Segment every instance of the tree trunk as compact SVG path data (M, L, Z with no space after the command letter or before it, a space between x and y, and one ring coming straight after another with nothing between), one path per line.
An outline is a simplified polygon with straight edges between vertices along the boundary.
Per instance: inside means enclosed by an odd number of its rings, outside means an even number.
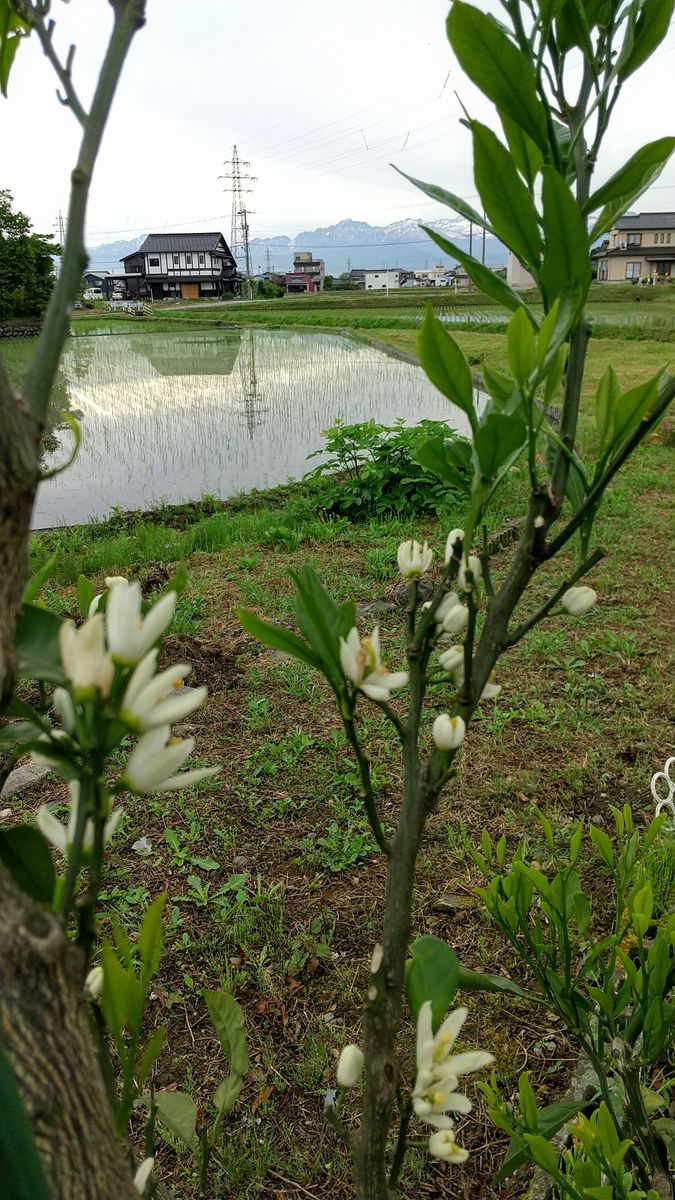
M6 869L0 864L0 1035L17 1083L54 1200L137 1200L131 1167L116 1136L111 1111L93 1046L83 988L84 964L82 953L66 936L56 914L34 902L17 888Z

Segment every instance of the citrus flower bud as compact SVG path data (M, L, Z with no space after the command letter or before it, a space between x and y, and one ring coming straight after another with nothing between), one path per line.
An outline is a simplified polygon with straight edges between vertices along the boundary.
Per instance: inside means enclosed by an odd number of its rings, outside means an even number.
M435 744L439 750L448 751L456 750L461 744L465 736L466 728L464 720L459 716L451 717L447 714L440 714L433 723L433 737Z
M458 586L466 592L470 592L475 585L479 582L482 577L482 565L478 557L474 555L469 555L467 563L463 559L458 570L457 580ZM470 572L473 581L469 582L467 576Z
M421 545L416 541L407 541L400 544L398 548L397 558L399 570L404 577L411 579L418 578L429 569L433 556L433 552L426 541Z
M460 633L467 625L469 618L469 613L467 608L463 605L458 603L451 609L446 614L443 621L443 629L445 633L454 634Z
M445 552L444 561L446 565L449 563L453 556L454 547L456 542L460 541L460 550L463 543L465 534L463 529L457 528L451 530L447 538Z
M464 665L464 647L461 645L454 645L442 653L439 657L439 663L444 670L451 674L458 670L462 669Z
M442 1129L430 1136L428 1146L429 1152L433 1157L458 1164L465 1162L469 1156L469 1152L457 1144L454 1133L451 1129Z
M561 603L563 607L570 615L579 616L584 614L593 607L597 600L597 594L594 590L587 586L569 588L563 595L561 599Z
M85 980L85 991L92 1001L96 1001L101 997L103 990L103 970L102 966L96 966L89 971Z
M339 1086L345 1088L353 1088L359 1084L363 1070L364 1056L362 1050L355 1044L350 1044L343 1048L338 1062L337 1073L337 1081Z

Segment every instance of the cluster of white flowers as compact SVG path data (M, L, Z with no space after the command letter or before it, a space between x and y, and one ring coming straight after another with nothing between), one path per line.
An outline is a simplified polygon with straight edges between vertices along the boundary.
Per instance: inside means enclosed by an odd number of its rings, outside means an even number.
M468 1152L457 1144L454 1133L454 1121L448 1116L449 1112L468 1114L473 1106L467 1096L458 1091L460 1077L492 1063L494 1056L481 1050L457 1054L450 1053L467 1016L467 1008L459 1008L449 1014L434 1036L433 1032L431 1003L427 1000L420 1009L417 1026L417 1050L416 1057L417 1075L413 1091L413 1109L417 1116L438 1131L429 1138L429 1150L433 1157L460 1164L468 1158Z
M397 672L391 673L382 665L379 638L379 628L375 626L370 637L360 638L356 627L352 628L345 639L340 637L339 649L341 666L345 674L365 695L374 700L388 701L391 692L404 686L408 680L408 672Z
M194 748L194 738L173 739L169 723L183 719L205 703L207 688L201 687L175 694L191 668L183 663L157 673L158 642L172 618L177 600L176 592L167 593L144 613L140 584L121 577L106 578L106 611L100 612L102 595L94 598L87 618L78 629L71 620L63 623L59 632L59 650L67 686L55 688L52 704L61 724L46 740L40 759L58 771L69 750L75 763L83 752L92 749L92 728L99 732L105 727L107 738L113 728L120 731L113 745L105 746L108 752L130 732L141 735L113 789L140 794L187 788L215 773L218 768L201 768L176 774ZM80 800L79 783L70 782L70 816L66 827L43 805L38 814L38 824L48 841L68 856L77 823ZM107 843L120 821L122 809L109 814L103 838ZM90 819L85 826L83 852L90 855L93 845L94 829ZM97 720L91 727L91 709L96 710Z

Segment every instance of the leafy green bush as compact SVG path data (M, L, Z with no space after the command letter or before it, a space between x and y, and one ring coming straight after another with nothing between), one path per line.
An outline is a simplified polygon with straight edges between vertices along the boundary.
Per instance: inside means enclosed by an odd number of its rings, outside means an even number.
M413 426L406 426L401 418L389 427L373 421L346 425L338 418L331 427L323 431L326 442L325 448L309 454L309 459L327 453L331 456L305 478L330 477L321 501L326 510L358 521L395 512L399 515L447 512L461 496L460 490L453 491L417 461L418 449L432 438L441 438L446 447L451 447L461 475L468 480L471 469L471 445L442 421L424 420Z

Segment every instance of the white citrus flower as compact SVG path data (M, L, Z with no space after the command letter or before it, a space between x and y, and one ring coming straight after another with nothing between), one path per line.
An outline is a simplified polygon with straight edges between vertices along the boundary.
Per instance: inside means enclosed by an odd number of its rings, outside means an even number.
M67 827L56 818L47 805L43 805L39 808L36 819L38 827L48 841L67 858L73 843L78 819L80 800L80 786L78 781L71 781L69 785L70 797L70 812ZM123 809L117 809L111 815L104 827L103 840L104 846L110 841L123 815ZM90 855L94 846L94 827L92 819L87 819L85 826L82 847L83 856Z
M105 613L109 650L114 660L125 665L137 664L158 640L169 624L173 615L177 600L176 592L168 592L142 616L142 596L140 584L117 577L110 580L111 585Z
M356 626L351 629L346 639L340 637L340 662L345 675L366 695L372 699L388 701L391 692L404 686L408 680L408 672L389 673L381 662L379 638L379 628L375 626L370 637L360 638Z
M103 991L103 969L100 965L91 969L88 973L85 980L85 992L94 1001L100 999Z
M430 1154L436 1158L457 1164L465 1163L469 1156L468 1151L457 1144L454 1133L451 1129L443 1129L431 1135L428 1146Z
M69 734L73 733L76 723L76 715L70 694L64 687L57 687L54 691L52 698L52 706L57 714L64 730Z
M449 673L453 674L460 669L463 673L465 653L464 647L458 644L441 653L439 657L439 662L442 668Z
M444 561L447 566L453 556L454 545L459 541L461 547L463 544L465 534L463 529L457 528L450 531L446 541L445 554Z
M450 608L446 614L443 621L443 629L445 633L453 635L459 633L465 628L468 623L469 617L469 612L467 607L458 602L454 607Z
M591 588L587 586L571 587L564 593L561 599L561 605L570 615L579 616L584 614L594 606L597 600L597 593Z
M174 774L183 764L194 748L194 738L182 739L171 738L171 732L168 723L152 729L140 739L129 758L125 772L120 781L121 785L128 790L138 794L177 790L190 786L217 773L219 768L202 768L190 770L178 775Z
M496 698L500 693L502 689L502 685L496 684L490 680L483 687L480 698L481 700L485 699Z
M416 541L405 541L398 546L397 559L400 573L406 578L418 578L430 568L433 557L433 552L426 541L421 545Z
M433 739L438 749L445 751L457 750L465 738L466 728L465 722L461 716L451 717L447 714L440 714L433 723Z
M349 1044L342 1049L337 1068L337 1082L340 1087L351 1088L357 1086L360 1081L363 1069L364 1059L363 1052L357 1044Z
M134 1182L135 1189L140 1196L144 1195L154 1163L154 1157L150 1157L145 1159L140 1165L135 1173Z
M180 687L191 668L183 664L175 665L157 675L154 674L157 662L158 651L155 647L138 664L129 681L121 704L120 717L135 731L146 731L162 724L168 724L182 719L200 707L207 697L207 687L186 690L181 696L174 695L176 688Z
M105 629L103 615L95 615L84 622L78 630L72 621L64 621L59 630L59 645L61 661L66 678L72 686L78 698L92 699L97 689L104 698L108 697L114 674L113 662L105 644Z
M431 1002L427 1001L421 1006L417 1026L417 1076L413 1093L413 1107L417 1115L437 1129L452 1129L453 1121L446 1115L449 1111L469 1113L472 1106L467 1096L457 1091L461 1076L479 1069L493 1061L493 1056L487 1052L476 1051L453 1055L451 1051L467 1016L467 1008L460 1008L449 1014L435 1035L433 1034Z
M457 593L453 591L444 594L435 611L433 620L439 625L443 625L445 618L459 603L459 597ZM426 609L431 607L431 602L427 601L422 607Z
M482 577L482 565L479 558L474 555L469 555L467 562L463 559L458 569L457 582L459 587L466 592L470 592L474 586L476 586ZM472 579L470 583L467 577L470 572Z

